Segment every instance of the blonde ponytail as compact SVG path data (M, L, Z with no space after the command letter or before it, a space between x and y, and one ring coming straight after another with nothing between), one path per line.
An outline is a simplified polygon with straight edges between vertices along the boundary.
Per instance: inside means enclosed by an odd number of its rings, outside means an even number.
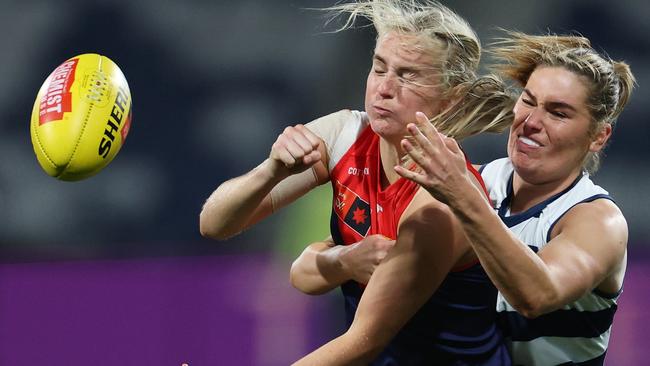
M508 92L507 87L501 79L494 75L481 76L472 82L468 82L458 85L454 94L461 98L449 108L431 119L431 123L442 133L457 140L461 140L470 136L485 132L500 133L510 126L513 120L513 109L516 99L512 94Z

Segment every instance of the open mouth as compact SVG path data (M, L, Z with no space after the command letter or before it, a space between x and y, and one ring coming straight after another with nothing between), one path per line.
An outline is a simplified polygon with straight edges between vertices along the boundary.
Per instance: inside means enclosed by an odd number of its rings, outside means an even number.
M531 139L524 136L519 136L518 140L527 146L534 147L541 147L542 145L535 141Z

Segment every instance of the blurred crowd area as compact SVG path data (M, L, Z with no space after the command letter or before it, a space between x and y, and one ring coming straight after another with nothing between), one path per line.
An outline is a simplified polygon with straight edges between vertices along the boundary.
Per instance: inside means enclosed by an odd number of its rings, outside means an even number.
M89 321L65 334L84 340L97 318L113 327L106 344L118 343L118 351L106 355L141 355L180 352L175 337L161 338L136 353L124 344L121 333L133 328L123 320L150 321L169 335L191 334L196 353L217 349L210 342L220 342L223 322L232 316L246 322L239 331L253 364L285 364L337 334L342 326L339 293L309 300L288 287L287 267L307 242L322 239L329 233L330 189L325 186L238 237L219 243L200 237L197 217L206 198L222 181L248 171L265 158L276 136L288 125L306 122L342 108L363 109L364 89L375 37L370 28L333 33L336 23L325 26L325 14L315 9L333 5L334 1L262 0L219 1L203 0L169 1L0 0L0 46L0 205L0 303L5 351L0 364L13 364L24 355L16 350L32 339L29 324L36 325L46 346L64 355L70 345L57 344L63 321L76 305ZM501 34L498 27L534 33L581 33L615 59L628 61L640 84L619 122L596 182L608 189L626 215L630 227L629 256L631 264L608 358L616 365L641 364L645 331L650 255L650 196L644 191L650 180L644 163L650 159L647 92L650 81L649 3L641 0L607 0L490 1L460 0L443 2L462 15L475 27L485 46ZM43 173L34 155L29 134L30 112L40 85L55 67L74 55L91 52L107 55L123 69L133 95L133 121L126 144L113 162L97 176L75 183L57 181ZM505 155L505 136L478 136L462 143L472 160L480 164ZM133 307L107 306L94 281L108 285L117 304L128 304L135 293L142 299ZM275 345L277 327L304 341L293 349ZM224 314L192 307L202 297L224 305ZM168 320L180 313L206 322L203 329ZM200 282L193 271L202 257L208 262L200 265L214 282ZM238 337L221 348L242 355ZM105 309L83 306L87 301L104 304ZM211 354L204 353L206 364L215 364ZM145 262L151 257L163 257L164 262ZM152 308L160 318L146 318ZM49 262L33 267L25 262ZM70 360L66 364L89 364Z
M22 2L3 0L2 4L0 42L4 51L0 61L0 208L0 244L3 261L48 259L216 254L236 250L257 251L279 246L293 254L303 243L273 243L274 239L291 240L292 231L326 233L330 201L326 192L300 206L310 215L288 211L255 228L255 233L239 237L226 244L214 244L199 237L198 215L205 199L220 182L248 171L267 156L270 146L285 126L304 122L343 108L362 109L366 76L375 38L370 28L333 33L336 23L325 26L325 14L317 9L334 3L330 1L152 1L66 1L28 0ZM499 35L498 27L529 32L579 32L615 58L629 61L640 85L621 118L597 181L609 190L629 219L631 248L650 246L650 227L644 221L649 216L650 198L643 190L650 181L644 162L650 158L649 131L645 126L649 54L647 17L650 7L645 1L555 0L542 2L457 0L443 2L467 18L486 45ZM87 180L74 183L61 182L44 175L37 163L30 143L29 124L32 105L41 83L54 68L69 57L89 51L106 55L119 64L128 79L133 97L133 124L124 148L107 169ZM505 155L505 136L479 136L463 143L473 161L480 163ZM301 218L301 224L284 223L287 215Z

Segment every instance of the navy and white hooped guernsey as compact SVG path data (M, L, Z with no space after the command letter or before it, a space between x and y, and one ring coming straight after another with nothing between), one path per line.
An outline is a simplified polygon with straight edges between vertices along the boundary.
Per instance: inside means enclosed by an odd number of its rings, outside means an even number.
M603 365L620 290L617 294L604 294L594 290L576 301L566 305L562 308L534 319L529 319L519 314L499 292L497 302L497 310L502 328L507 338L514 365ZM501 219L519 239L537 253L548 243L553 227L568 210L580 203L588 202L598 199L611 199L607 191L594 184L586 173L576 179L570 187L554 196L522 213L511 215L509 209L512 192L512 180L514 168L508 158L503 158L485 165L480 170L488 189L492 201Z

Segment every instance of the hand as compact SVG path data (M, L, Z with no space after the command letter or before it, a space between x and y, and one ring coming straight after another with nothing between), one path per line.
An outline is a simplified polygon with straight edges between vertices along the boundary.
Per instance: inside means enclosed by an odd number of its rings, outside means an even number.
M299 124L292 127L287 127L278 137L276 141L272 146L270 157L275 175L283 177L299 173L306 170L321 160L321 154L318 149L321 142L320 138L303 125Z
M389 251L395 244L395 240L391 240L383 235L370 235L358 242L344 247L339 256L339 260L343 268L349 275L351 279L362 284L367 284L371 276L376 268L386 256Z
M458 190L464 182L470 182L464 155L456 141L438 132L423 112L416 112L417 125L412 123L407 126L412 139L404 139L400 142L402 147L418 166L419 170L413 171L400 166L394 166L395 171L401 176L417 183L431 193L433 197L446 204L457 195L461 194Z

